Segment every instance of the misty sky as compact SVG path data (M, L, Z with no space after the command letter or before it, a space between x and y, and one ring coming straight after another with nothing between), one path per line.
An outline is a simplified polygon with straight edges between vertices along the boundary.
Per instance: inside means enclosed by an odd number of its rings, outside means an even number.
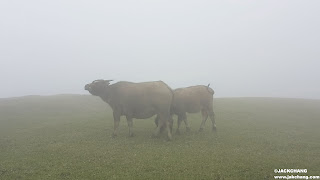
M173 88L210 83L215 92L215 97L233 97L252 96L306 98L320 98L320 1L316 0L250 0L224 0L217 1L185 0L181 1L163 0L111 1L57 0L53 1L31 0L1 0L0 5L0 78L1 82L0 97L10 97L14 96L64 94L72 93L81 94L90 94L83 89L85 84L97 79L111 79L137 82L162 80Z

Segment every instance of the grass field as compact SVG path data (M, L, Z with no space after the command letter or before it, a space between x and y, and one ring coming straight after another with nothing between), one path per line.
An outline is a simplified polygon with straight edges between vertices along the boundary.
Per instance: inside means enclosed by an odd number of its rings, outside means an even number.
M142 120L134 119L134 129L135 137L128 137L128 130L126 120L122 117L119 134L116 139L111 138L113 126L112 112L108 106L98 98L87 95L58 95L56 96L33 96L14 98L0 99L0 179L273 179L275 169L307 169L308 173L303 175L320 175L320 100L289 99L273 98L215 98L215 106L217 133L211 133L211 120L207 121L204 132L197 133L201 120L200 114L189 114L188 118L192 132L187 133L183 124L181 128L181 135L175 135L172 142L167 142L164 134L159 138L150 138L155 127L153 118Z

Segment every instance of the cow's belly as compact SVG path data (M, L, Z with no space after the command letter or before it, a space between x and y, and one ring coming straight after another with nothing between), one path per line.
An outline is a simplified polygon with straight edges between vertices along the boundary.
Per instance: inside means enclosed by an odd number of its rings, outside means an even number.
M133 113L133 118L140 119L144 119L152 117L154 114L155 116L155 112L153 111L146 111L144 112L137 112Z
M202 107L198 104L194 103L190 103L190 104L185 105L185 111L189 113L196 113L200 112Z
M155 108L151 107L133 107L135 108L131 108L128 113L129 113L132 118L140 119L144 119L149 118L156 114L156 112Z

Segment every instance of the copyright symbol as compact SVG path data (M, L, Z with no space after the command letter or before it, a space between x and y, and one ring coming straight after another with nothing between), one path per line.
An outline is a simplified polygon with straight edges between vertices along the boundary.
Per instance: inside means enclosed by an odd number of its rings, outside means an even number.
M274 173L277 173L278 172L277 169L274 169Z

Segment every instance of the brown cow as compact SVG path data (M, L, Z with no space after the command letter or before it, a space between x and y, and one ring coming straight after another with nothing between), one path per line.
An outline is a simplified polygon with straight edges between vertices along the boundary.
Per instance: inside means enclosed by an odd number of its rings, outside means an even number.
M184 121L187 131L190 131L190 128L188 124L187 119L186 113L197 113L201 111L202 115L202 122L199 131L203 131L204 126L206 121L209 115L212 122L212 130L215 131L216 127L214 116L213 107L213 98L214 90L209 87L210 83L208 86L200 85L183 88L179 88L174 90L174 96L171 108L171 115L176 114L178 117L178 125L176 133L179 134L180 132L179 128L180 128L181 121ZM155 121L156 125L158 122L158 116ZM171 121L172 124L172 118Z
M87 89L91 94L95 96L99 96L102 100L109 104L113 110L114 124L114 128L113 137L117 136L118 132L118 128L120 120L120 116L124 115L126 117L129 129L129 136L133 136L132 128L133 124L132 120L133 118L144 119L152 117L153 115L157 115L158 119L160 119L158 129L157 127L154 133L154 136L158 136L160 131L160 127L170 127L171 123L169 123L170 115L170 108L173 98L173 93L171 89L168 85L161 81L147 82L137 83L121 81L114 84L109 85L111 80L96 80L91 83L84 86L86 91ZM168 130L168 139L171 140L172 138L171 132L172 131Z

